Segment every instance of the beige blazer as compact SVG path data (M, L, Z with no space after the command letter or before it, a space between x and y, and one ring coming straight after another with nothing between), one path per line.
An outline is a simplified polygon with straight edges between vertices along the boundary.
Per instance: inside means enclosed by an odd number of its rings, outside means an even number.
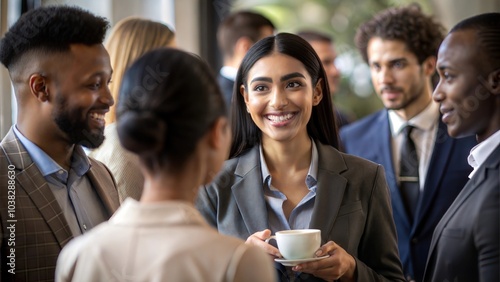
M257 247L246 244L241 240L218 234L216 230L210 227L191 203L180 201L167 201L152 203L140 203L131 199L127 199L109 221L101 224L82 236L71 241L62 251L58 261L56 273L56 282L88 282L93 281L118 282L179 281L194 282L272 282L276 280L270 257Z
M1 254L0 259L1 281L53 281L54 277L57 258L60 251L72 238L71 231L62 211L48 184L11 128L0 144L0 238ZM113 177L107 168L100 162L90 159L91 167L87 175L92 184L107 210L110 217L119 206L118 195ZM14 167L15 174L15 222L9 222L8 199L9 171ZM15 247L15 276L7 272L11 267L6 264L10 261L4 254L9 254L11 247ZM13 223L15 227L15 233L8 229ZM15 240L8 241L13 236ZM13 241L16 246L11 246Z
M93 157L106 165L112 173L116 181L120 202L123 202L126 198L130 197L134 199L139 200L141 196L144 183L144 178L140 169L139 159L137 155L123 148L119 140L116 128L116 122L106 126L104 133L106 137L102 145L90 152L89 156Z

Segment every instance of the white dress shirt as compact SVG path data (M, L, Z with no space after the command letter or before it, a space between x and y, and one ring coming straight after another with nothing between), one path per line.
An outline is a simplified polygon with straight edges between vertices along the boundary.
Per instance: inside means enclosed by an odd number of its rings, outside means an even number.
M473 171L469 174L469 180L476 173L478 169L486 160L493 151L499 146L500 142L500 130L488 137L488 138L471 149L470 155L468 157L468 161L469 165L473 167Z

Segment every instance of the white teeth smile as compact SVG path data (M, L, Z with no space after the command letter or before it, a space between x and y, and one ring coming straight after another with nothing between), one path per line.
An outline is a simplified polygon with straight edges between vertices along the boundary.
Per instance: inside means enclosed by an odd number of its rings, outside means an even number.
M281 122L289 120L294 116L293 114L289 113L290 114L282 115L268 115L267 118L272 121L275 122Z
M105 115L104 114L92 113L91 112L90 116L93 120L94 119L101 121L104 120Z

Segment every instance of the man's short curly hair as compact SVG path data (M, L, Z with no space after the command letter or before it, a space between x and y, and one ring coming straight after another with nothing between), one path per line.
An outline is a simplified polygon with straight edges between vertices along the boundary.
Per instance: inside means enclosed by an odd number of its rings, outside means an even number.
M96 16L87 11L77 7L61 6L48 6L32 10L22 15L19 19L9 30L5 35L0 42L0 62L5 65L8 69L20 59L26 52L36 50L49 53L54 52L64 52L69 50L71 44L81 44L90 45L99 44L103 42L106 32L109 27L109 22L104 18Z
M377 14L370 20L366 22L359 27L355 36L355 43L364 60L368 63L368 58L367 49L369 40L374 37L379 37L385 40L399 40L405 43L408 49L415 54L420 64L430 56L437 56L438 50L446 32L445 28L431 17L423 14L418 4L412 4L408 6L389 8Z

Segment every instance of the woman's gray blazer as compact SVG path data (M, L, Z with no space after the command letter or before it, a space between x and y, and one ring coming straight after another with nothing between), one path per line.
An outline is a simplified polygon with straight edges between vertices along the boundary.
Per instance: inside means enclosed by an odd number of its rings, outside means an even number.
M319 157L316 198L309 228L321 229L322 244L332 240L343 248L357 260L357 281L404 281L397 245L396 233L392 215L389 192L385 178L383 167L361 158L341 153L334 148L316 141ZM197 207L209 223L218 229L220 233L235 236L245 240L254 233L269 228L267 210L263 190L263 183L259 155L259 147L255 146L240 156L226 161L224 167L211 184L201 189L197 200ZM298 278L302 281L321 281L311 275L302 275Z

